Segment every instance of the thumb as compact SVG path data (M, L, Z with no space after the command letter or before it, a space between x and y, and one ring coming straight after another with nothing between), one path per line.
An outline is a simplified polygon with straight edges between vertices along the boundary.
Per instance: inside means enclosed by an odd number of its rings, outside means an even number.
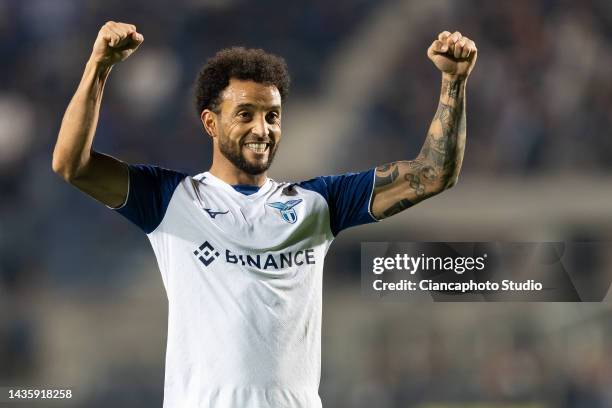
M137 32L133 32L131 35L131 43L137 46L141 44L144 40L144 39L143 35Z
M123 38L119 40L113 45L109 44L110 47L122 50L125 49L136 49L144 41L144 37L140 34L136 32L132 32L131 34L128 34Z
M121 45L121 48L127 50L127 49L135 51L141 45L144 40L144 38L142 34L136 32L132 32L134 33L129 34L124 40Z

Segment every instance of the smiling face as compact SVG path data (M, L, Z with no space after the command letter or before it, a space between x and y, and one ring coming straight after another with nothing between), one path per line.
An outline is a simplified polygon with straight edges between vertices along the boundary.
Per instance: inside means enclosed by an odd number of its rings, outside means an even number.
M213 165L232 166L237 170L251 176L261 175L267 171L272 162L281 138L281 97L277 88L272 85L267 85L247 80L232 79L221 95L220 102L216 113L206 109L202 114L202 119L207 132L213 137L214 149Z

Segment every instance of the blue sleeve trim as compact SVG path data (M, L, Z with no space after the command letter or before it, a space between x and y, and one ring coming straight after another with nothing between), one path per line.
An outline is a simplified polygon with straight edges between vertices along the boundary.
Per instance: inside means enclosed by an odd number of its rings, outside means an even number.
M350 227L379 221L371 214L371 201L373 190L375 169L371 169L366 171L358 173L349 173L341 175L319 177L297 184L300 186L309 190L314 191L322 195L327 202L330 212L330 225L332 233L336 236L339 232Z
M186 174L151 165L135 165L128 165L129 176L128 193L126 201L121 207L114 209L120 214L138 226L147 234L151 233L161 224L172 196L179 183L188 175Z

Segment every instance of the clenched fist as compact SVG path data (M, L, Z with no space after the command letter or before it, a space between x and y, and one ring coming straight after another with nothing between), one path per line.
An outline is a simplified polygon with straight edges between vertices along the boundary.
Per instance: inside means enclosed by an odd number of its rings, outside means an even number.
M451 33L447 31L443 31L438 35L438 39L433 42L427 51L428 56L439 70L446 74L467 77L474 67L477 57L477 49L474 41L464 36L458 31Z
M110 67L116 63L126 59L141 45L144 40L142 34L138 33L134 25L110 21L102 26L95 41L90 59L95 63Z

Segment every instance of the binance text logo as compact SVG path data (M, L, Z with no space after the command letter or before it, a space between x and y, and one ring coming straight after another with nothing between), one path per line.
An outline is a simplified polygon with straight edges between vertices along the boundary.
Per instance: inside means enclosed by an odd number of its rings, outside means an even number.
M206 266L210 265L220 254L215 249L208 241L205 241L198 249L193 252L197 259L198 259Z

